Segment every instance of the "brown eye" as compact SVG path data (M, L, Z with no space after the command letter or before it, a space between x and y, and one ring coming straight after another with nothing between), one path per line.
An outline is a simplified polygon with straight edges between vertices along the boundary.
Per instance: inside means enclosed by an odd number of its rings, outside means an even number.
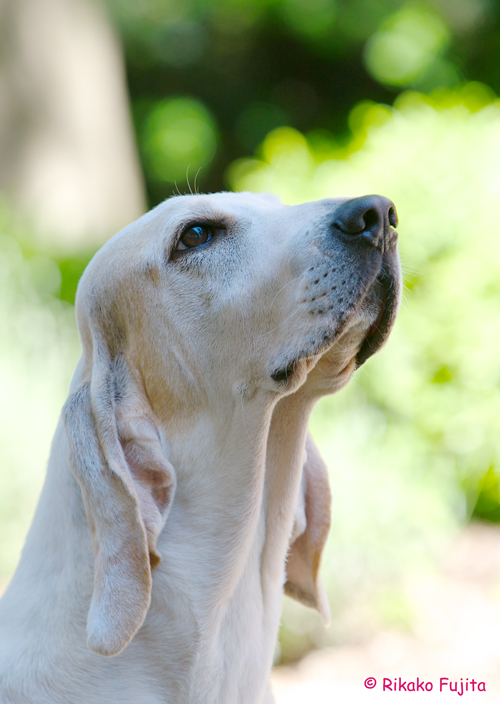
M186 230L179 240L176 250L183 250L197 247L204 244L210 240L212 236L211 230L207 226L201 225L197 225Z

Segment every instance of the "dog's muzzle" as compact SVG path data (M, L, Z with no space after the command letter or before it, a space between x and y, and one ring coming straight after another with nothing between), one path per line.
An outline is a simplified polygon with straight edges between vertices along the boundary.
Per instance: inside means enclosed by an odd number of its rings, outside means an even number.
M398 261L396 253L396 247L398 235L394 228L399 224L396 209L391 199L376 195L370 195L349 200L342 204L337 212L334 227L347 236L381 251L383 256L381 267L377 280L382 292L379 316L368 332L356 356L356 368L360 366L383 345L394 322L399 302L398 285Z

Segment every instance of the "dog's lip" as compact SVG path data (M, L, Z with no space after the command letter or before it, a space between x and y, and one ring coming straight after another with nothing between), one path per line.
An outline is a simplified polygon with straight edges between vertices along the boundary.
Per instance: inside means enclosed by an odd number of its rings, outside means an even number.
M351 373L353 371L352 367L353 363L353 359L350 359L345 366L336 374L337 378L349 372Z
M381 301L379 314L376 320L372 325L365 337L356 356L356 368L358 368L372 356L385 343L396 316L398 304L398 298L395 292L395 281L392 275L384 271L376 278L383 287L383 295Z

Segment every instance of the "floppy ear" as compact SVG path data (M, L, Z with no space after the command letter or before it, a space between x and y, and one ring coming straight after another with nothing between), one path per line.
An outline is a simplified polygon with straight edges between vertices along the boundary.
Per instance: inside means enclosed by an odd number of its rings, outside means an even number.
M303 469L302 483L296 515L294 530L286 567L287 579L284 592L309 607L317 608L326 626L330 623L330 612L326 594L319 572L322 552L328 536L331 520L331 497L327 469L312 438L308 434L306 442L306 457Z
M103 655L116 655L128 644L142 624L150 604L152 580L151 571L162 559L156 545L156 540L165 523L175 490L175 473L162 451L159 436L147 398L138 381L134 378L123 353L112 359L102 336L93 337L93 365L91 382L85 382L69 397L62 412L70 448L69 455L71 468L80 486L87 516L92 533L95 557L94 576L94 590L87 621L88 646L94 651Z

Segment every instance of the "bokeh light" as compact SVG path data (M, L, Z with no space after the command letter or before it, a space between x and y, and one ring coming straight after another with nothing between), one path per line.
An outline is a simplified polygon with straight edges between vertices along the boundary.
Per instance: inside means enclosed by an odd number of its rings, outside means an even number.
M147 166L153 178L170 184L185 178L188 168L193 178L197 170L208 165L215 155L217 144L217 132L214 119L206 107L200 101L190 98L180 97L160 101L151 111L145 122L142 141Z
M448 27L437 14L424 5L405 5L393 15L385 20L379 30L371 36L365 48L365 59L367 68L374 77L383 83L398 86L405 86L413 83L431 68L435 72L437 62L449 39Z

